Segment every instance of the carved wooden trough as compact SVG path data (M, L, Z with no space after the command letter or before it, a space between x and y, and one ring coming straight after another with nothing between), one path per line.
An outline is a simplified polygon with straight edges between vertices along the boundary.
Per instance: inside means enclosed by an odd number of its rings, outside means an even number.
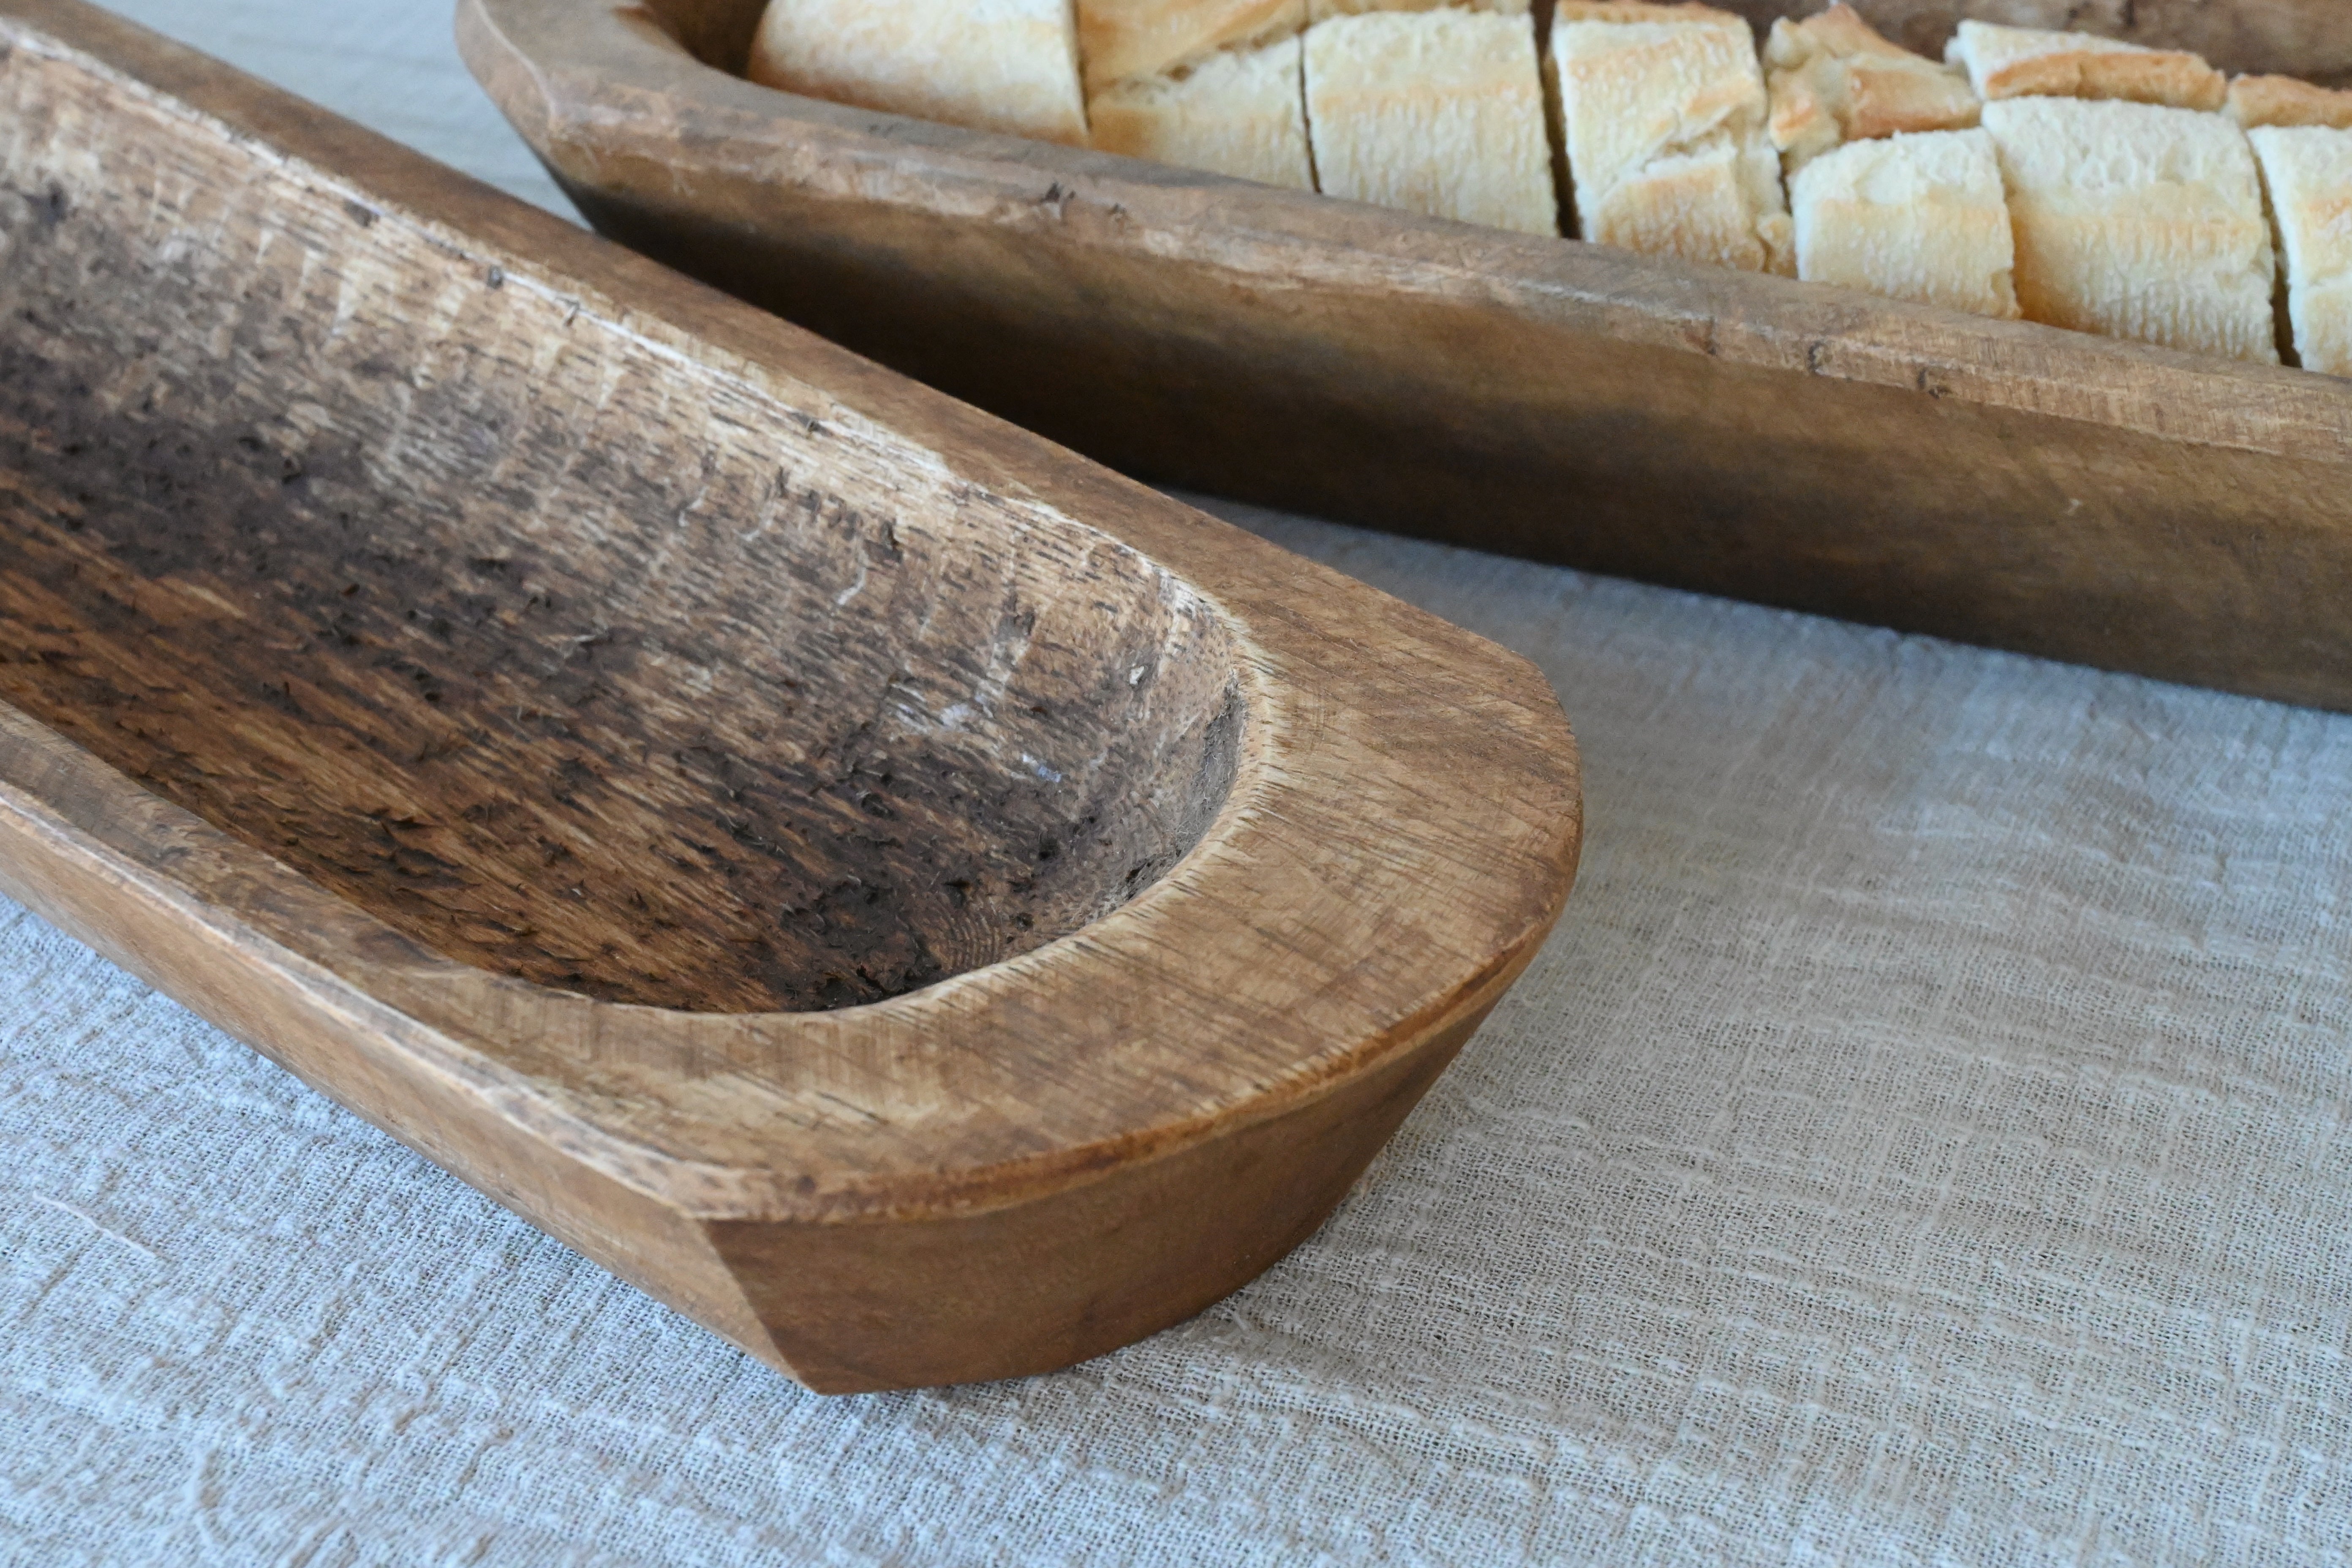
M1003 1376L1066 1365L1181 1319L1249 1279L1311 1231L1532 954L1567 896L1580 838L1575 752L1556 700L1528 664L73 0L0 1L0 887L572 1245L814 1388L845 1391Z
M2352 380L2234 363L1538 237L1507 234L1130 160L936 125L776 92L736 78L763 0L458 0L458 37L477 74L600 231L1130 472L1244 499L1626 575L2305 703L2352 705ZM2352 6L2344 0L1854 0L1890 36L1934 52L1964 14L2200 49L2219 67L2352 83ZM1719 0L1758 20L1818 9L1820 0Z

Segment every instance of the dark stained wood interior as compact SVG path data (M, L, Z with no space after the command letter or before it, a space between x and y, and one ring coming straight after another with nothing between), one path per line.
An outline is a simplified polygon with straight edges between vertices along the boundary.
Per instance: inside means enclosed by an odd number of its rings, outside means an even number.
M1199 596L1113 540L1025 520L987 493L858 467L856 434L809 416L780 447L723 376L613 358L566 338L551 308L543 339L518 331L497 271L377 288L341 255L421 245L357 205L272 229L237 214L178 242L147 229L148 215L21 156L42 137L40 103L6 103L18 149L0 227L0 695L156 791L341 893L436 950L498 972L604 998L715 1012L827 1008L894 995L1067 934L1153 881L1202 834L1229 787L1239 718L1232 639ZM232 177L194 146L143 176L203 187Z

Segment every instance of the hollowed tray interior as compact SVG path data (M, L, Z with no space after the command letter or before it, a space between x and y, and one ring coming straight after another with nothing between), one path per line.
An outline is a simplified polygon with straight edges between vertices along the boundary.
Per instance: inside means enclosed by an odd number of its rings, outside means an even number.
M350 237L288 231L223 203L159 246L139 218L45 182L0 202L0 695L131 776L456 960L606 999L712 1012L819 1009L885 998L1068 934L1153 880L1201 836L1230 786L1239 712L1232 638L1182 583L1091 531L1006 514L967 487L859 466L854 444L823 470L761 441L720 380L691 365L604 355L501 302L502 275L377 262L378 280L333 275L299 259ZM172 176L198 190L236 179L205 144L181 145ZM356 203L292 216L293 223L369 228L375 215ZM360 253L424 243L383 233Z

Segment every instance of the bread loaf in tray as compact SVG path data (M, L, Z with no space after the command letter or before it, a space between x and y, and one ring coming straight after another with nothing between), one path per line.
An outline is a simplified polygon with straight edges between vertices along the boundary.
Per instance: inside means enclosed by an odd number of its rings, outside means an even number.
M2352 93L2272 73L2230 78L2196 53L2095 35L1960 19L1937 60L1889 39L1844 3L1774 24L1761 51L1746 17L1701 4L1613 0L771 0L751 54L753 79L795 90L1525 233L1553 234L1687 262L1780 274L1997 318L2011 317L2225 357L2351 374Z

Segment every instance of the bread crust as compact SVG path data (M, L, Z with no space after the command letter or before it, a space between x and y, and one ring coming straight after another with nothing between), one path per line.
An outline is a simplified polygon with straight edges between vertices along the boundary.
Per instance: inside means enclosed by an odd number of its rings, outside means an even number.
M1782 17L1773 25L1765 51L1769 111L1769 132L1790 175L1811 159L1844 142L1905 133L1964 129L1979 123L1979 101L1962 72L1906 50L1875 32L1850 5L1841 3L1800 23Z
M2226 110L2242 128L2313 126L2352 131L2352 90L2328 89L2290 77L2272 76L2242 76L2230 82Z
M2221 110L2227 97L2227 78L2198 56L2183 51L2161 51L2097 36L2014 27L1964 19L1948 49L1948 60L1964 66L1973 89L1987 102L2021 97L2059 97L2097 100L2123 100L2209 111Z
M1076 0L1076 19L1085 91L1090 97L1120 81L1164 75L1223 49L1254 47L1297 32L1307 24L1307 0ZM904 0L866 0L883 8Z

